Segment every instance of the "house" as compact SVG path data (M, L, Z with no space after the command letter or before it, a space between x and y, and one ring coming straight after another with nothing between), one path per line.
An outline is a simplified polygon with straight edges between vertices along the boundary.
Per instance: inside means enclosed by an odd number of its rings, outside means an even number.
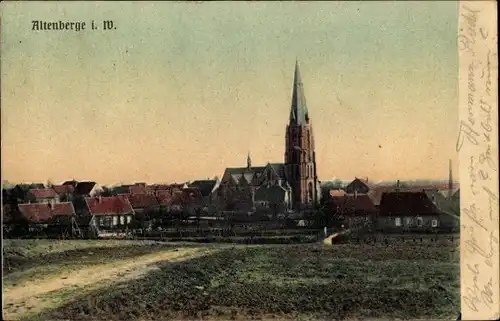
M325 204L327 208L329 208L334 217L340 220L345 227L352 228L361 228L370 230L373 229L378 210L377 209L370 198L367 194L359 194L355 192L354 194L347 194L339 196L332 196Z
M63 202L59 203L40 203L20 204L18 205L19 213L19 220L15 223L24 222L30 231L49 228L52 231L57 230L57 232L67 235L73 235L79 232L78 226L75 220L76 216L74 208L71 202Z
M102 192L102 188L95 182L89 181L84 181L82 182L78 182L75 187L74 190L74 194L86 197L93 197Z
M376 208L378 208L383 195L387 193L396 191L395 187L389 186L373 186L366 194L370 199Z
M54 220L56 220L67 217L71 218L75 216L75 211L72 202L62 202L60 203L41 203L19 204L18 206L21 217L25 220L31 223L38 224L43 224L54 223Z
M155 190L155 195L160 206L167 206L167 207L171 205L171 203L173 195L173 191L169 190L157 190L156 192Z
M44 184L38 183L34 183L32 184L18 184L12 189L10 193L12 198L21 203L27 202L26 197L30 189L45 189L45 188Z
M88 224L91 230L98 232L100 230L125 229L132 220L135 213L127 197L121 196L117 196L103 197L100 196L96 197L89 197L84 199L87 205L88 211L87 215L90 219Z
M154 194L149 194L143 193L145 194L131 194L127 196L128 199L135 213L146 212L144 211L152 210L158 207L159 207L160 204L158 200Z
M128 193L131 194L154 194L154 189L144 183L135 183L135 184L128 187Z
M217 184L217 180L197 180L188 184L187 187L192 188L196 188L200 191L202 198L202 203L206 206L211 205L214 200L214 193L216 189Z
M390 232L421 231L419 232L432 231L452 230L454 226L450 226L449 215L441 212L424 191L416 192L408 192L391 192L383 194L381 200L379 207L379 214L377 218L376 226L378 230Z
M175 191L172 195L169 206L175 210L180 210L185 211L192 214L197 210L201 209L203 206L203 198L200 191L196 188L191 188L187 187L179 191Z
M51 188L37 188L33 189L30 189L27 194L26 196L26 200L27 202L36 203L54 203L59 202L59 197L55 191Z
M356 177L355 179L344 188L344 191L349 194L353 194L356 192L359 194L365 194L369 192L373 186L373 185L368 182L368 179L361 179Z
M66 184L68 185L53 185L52 188L55 191L59 198L61 200L65 199L66 200L70 200L72 195L73 195L75 189L72 185Z

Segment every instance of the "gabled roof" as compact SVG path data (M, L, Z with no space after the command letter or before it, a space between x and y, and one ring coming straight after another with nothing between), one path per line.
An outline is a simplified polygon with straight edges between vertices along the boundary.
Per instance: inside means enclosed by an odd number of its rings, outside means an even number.
M61 203L47 204L43 203L21 204L18 205L21 216L30 222L37 223L42 223L50 221L53 217L74 216L75 212L72 202L63 202Z
M355 177L350 183L346 185L344 189L348 189L351 185L357 184L361 184L364 185L370 190L375 187L374 185L363 179L361 179L357 177Z
M40 223L49 221L52 217L52 211L49 204L41 203L33 203L31 204L19 204L18 206L21 216L25 219L30 222L36 223Z
M57 195L55 191L53 189L49 188L45 188L41 189L31 189L29 190L29 194L33 195L36 199L40 199L55 198Z
M95 182L87 181L85 182L78 182L75 188L75 193L81 195L89 195L96 184Z
M52 204L52 215L56 217L59 216L72 216L76 215L74 207L72 203L70 202L59 202L61 203L56 203Z
M53 185L52 188L58 195L69 194L73 193L74 192L74 188L73 186L68 184L69 185Z
M384 193L380 203L380 216L401 216L424 215L435 215L441 213L437 207L426 194L425 192L391 192L389 193Z
M159 205L159 203L155 195L151 194L132 194L128 196L128 199L133 209L140 209L151 208Z
M452 197L448 198L438 191L425 191L426 194L436 206L437 208L443 212L447 212L449 213L456 214L460 212L460 204L458 199Z
M336 206L339 214L346 214L350 215L363 214L368 214L376 212L376 209L371 199L365 194L346 194L342 196L333 196L330 201L333 206Z
M114 215L133 214L134 212L132 207L127 197L119 196L111 196L109 197L92 197L86 198L86 202L91 215Z
M66 181L61 185L70 185L74 187L77 187L75 186L79 183L75 180L69 180L71 181Z
M271 167L276 174L276 175L282 179L286 179L286 169L285 164L281 163L269 163L268 166Z
M212 192L214 189L217 182L216 180L199 180L191 182L188 186L189 187L193 187L198 188L198 189L203 197L209 196Z
M266 167L264 166L260 166L262 167L249 167L251 168L244 167L230 168L226 168L223 178L228 176L232 178L233 182L237 184L239 183L242 176L246 179L249 184L255 175L259 176L264 171Z

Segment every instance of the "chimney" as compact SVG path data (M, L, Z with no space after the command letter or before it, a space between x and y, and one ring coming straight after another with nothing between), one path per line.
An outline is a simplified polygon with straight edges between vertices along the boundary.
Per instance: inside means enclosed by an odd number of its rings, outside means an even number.
M354 193L354 197L356 200L357 196L357 191L355 188Z
M100 195L98 196L97 197L97 202L100 203L102 202L102 196Z

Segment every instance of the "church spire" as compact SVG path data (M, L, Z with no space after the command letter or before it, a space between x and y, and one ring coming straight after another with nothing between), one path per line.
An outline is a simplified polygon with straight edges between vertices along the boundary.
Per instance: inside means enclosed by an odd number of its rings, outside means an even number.
M248 152L247 159L247 169L251 169L251 161L250 152Z
M290 115L290 124L299 125L304 125L309 123L309 117L306 102L302 81L300 75L298 59L296 61L294 77L293 90Z

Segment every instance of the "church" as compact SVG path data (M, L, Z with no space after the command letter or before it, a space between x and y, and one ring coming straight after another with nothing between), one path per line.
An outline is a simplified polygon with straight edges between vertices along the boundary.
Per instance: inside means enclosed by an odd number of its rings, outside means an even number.
M285 141L284 163L269 163L264 166L252 166L250 154L248 154L246 167L226 168L218 189L218 200L223 210L232 211L254 211L263 208L272 208L276 211L281 212L292 210L300 211L302 209L314 206L319 200L319 183L317 177L315 147L312 125L309 117L303 85L300 74L298 60L295 67L289 122L286 128Z

